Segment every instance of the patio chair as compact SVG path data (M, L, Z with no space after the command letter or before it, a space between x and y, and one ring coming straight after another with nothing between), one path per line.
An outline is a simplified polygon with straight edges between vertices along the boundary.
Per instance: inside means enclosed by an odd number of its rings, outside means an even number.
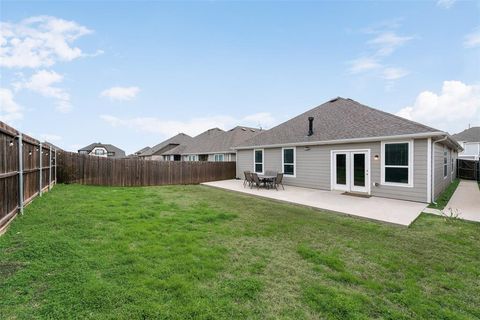
M254 184L257 188L258 190L261 186L261 183L260 178L259 178L257 173L251 173L252 181L251 187L253 187Z
M286 190L284 189L283 180L283 175L285 174L281 173L277 173L274 184L275 184L275 190L276 188L278 191L278 186L281 185L283 190Z
M251 185L253 181L251 176L251 172L249 171L244 171L245 180L244 180L243 184L244 188L248 183L248 186L252 186Z
M277 172L272 170L266 170L265 173L266 176L276 176Z

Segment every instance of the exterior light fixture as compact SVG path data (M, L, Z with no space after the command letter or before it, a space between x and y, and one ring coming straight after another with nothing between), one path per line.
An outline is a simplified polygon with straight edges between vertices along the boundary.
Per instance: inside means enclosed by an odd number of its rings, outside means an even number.
M374 160L379 160L379 155L375 155L374 158Z
M32 152L30 150L28 154L30 157L32 154Z
M310 146L309 148L308 146L304 148L304 151L309 151L310 150Z
M9 145L11 148L14 144L13 140L10 140Z

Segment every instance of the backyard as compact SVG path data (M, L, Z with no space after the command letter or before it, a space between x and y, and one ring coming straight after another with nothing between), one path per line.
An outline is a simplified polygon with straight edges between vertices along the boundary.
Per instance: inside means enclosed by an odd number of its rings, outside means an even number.
M129 188L73 185L58 185L25 209L25 214L16 218L6 233L0 237L0 319L62 318L121 319L156 318L198 319L293 318L299 319L402 318L457 319L480 318L480 224L423 214L408 228L364 220L200 186L133 187Z

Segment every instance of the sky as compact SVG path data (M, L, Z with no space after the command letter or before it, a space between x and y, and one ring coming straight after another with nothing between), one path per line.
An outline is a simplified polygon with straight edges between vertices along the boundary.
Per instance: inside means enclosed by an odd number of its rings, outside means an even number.
M93 142L111 143L131 153L147 146L152 146L179 132L195 135L209 128L218 127L226 130L238 125L270 128L331 99L340 96L453 133L459 132L471 125L480 125L480 1L385 1L235 2L217 1L171 2L149 1L2 1L0 5L0 120L40 140L47 140L67 150L74 151Z

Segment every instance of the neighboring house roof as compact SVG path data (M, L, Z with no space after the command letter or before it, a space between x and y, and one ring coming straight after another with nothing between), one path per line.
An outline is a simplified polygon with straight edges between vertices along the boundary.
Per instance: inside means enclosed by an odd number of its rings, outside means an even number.
M338 97L312 109L269 130L265 131L238 145L238 148L247 147L264 146L315 142L356 139L362 138L387 137L401 135L424 134L430 133L445 134L444 132L410 120L379 110L363 105L353 100ZM308 137L309 124L308 117L314 117L313 126L313 134Z
M78 152L82 151L86 151L90 153L93 149L98 147L99 148L103 147L104 148L109 152L114 152L114 157L117 158L122 158L126 156L125 151L113 145L109 144L103 144L99 142L100 143L93 143L85 147L78 150Z
M233 147L240 143L257 135L261 132L261 129L242 126L238 126L226 131L216 128L210 129L193 138L191 142L185 145L182 145L163 154L201 154L224 153L234 152Z
M154 146L148 150L144 151L143 153L139 155L140 157L145 156L149 156L157 154L162 154L165 150L167 146L169 150L170 149L176 147L176 146L190 142L193 138L183 133L180 133Z
M145 152L151 149L148 145L147 147L145 147L141 149L134 153L134 155L140 155Z
M480 142L480 127L472 127L470 128L465 130L459 133L452 135L453 138L458 141L471 142Z

